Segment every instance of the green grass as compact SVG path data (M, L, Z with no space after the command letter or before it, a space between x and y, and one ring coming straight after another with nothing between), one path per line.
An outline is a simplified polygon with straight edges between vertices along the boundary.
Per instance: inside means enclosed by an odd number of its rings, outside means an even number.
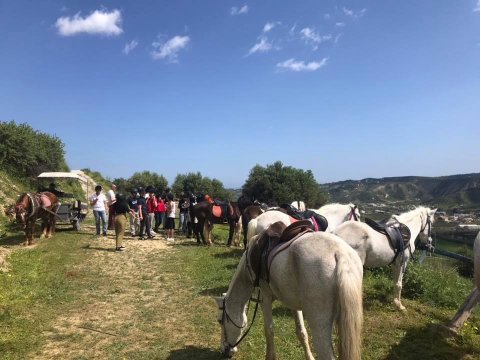
M225 247L227 232L225 227L215 226L216 243L213 247L196 246L195 242L182 240L171 249L145 248L149 243L127 241L128 252L120 254L108 251L113 245L113 240L97 239L88 234L63 231L32 249L15 251L10 259L12 272L0 274L0 352L5 359L45 358L70 359L219 359L220 329L216 321L216 307L212 298L226 291L242 253L240 249ZM384 268L365 272L364 285L364 299L365 319L363 359L478 359L480 355L480 337L476 328L480 325L480 318L477 309L459 336L446 339L435 325L449 320L471 288L471 280L458 277L455 270L441 262L427 260L423 267L410 263L407 271L404 303L409 311L400 313L394 309L391 299L392 282L390 269ZM274 309L275 337L279 359L303 359L303 353L295 336L294 323L289 311L277 302ZM241 345L235 359L262 359L265 353L262 315L260 311L250 333ZM45 349L53 345L62 350L61 354L47 356ZM20 241L16 236L0 241L0 245L14 245Z

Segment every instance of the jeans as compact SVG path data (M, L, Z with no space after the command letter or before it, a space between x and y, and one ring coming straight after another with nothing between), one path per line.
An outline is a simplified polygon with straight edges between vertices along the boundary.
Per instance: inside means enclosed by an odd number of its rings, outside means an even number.
M107 229L106 222L106 215L105 211L99 211L93 210L94 215L95 219L96 229L96 234L99 235L100 235L100 220L102 223L102 234L106 234Z
M138 235L140 228L140 222L138 212L134 212L136 213L133 215L130 214L130 232L132 236Z
M150 231L151 227L151 224L149 220L148 214L144 213L142 216L142 220L140 222L140 232L139 236L142 237L144 237L145 233L145 229L148 237L150 237L152 236Z
M164 213L162 212L156 212L155 215L155 226L154 228L155 232L158 232L158 230L161 224L162 224L163 216Z
M185 213L181 212L179 214L179 229L183 229L183 226L185 218Z

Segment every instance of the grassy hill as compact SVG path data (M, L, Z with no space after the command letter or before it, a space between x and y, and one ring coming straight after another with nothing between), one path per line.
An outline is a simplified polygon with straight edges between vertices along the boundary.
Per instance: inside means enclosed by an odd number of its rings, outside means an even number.
M475 209L480 207L480 173L475 173L438 177L428 177L408 176L404 177L368 178L360 180L350 180L332 183L322 184L323 187L330 197L330 201L337 202L348 202L352 201L360 204L374 202L403 202L413 204L431 204L451 209L458 207Z

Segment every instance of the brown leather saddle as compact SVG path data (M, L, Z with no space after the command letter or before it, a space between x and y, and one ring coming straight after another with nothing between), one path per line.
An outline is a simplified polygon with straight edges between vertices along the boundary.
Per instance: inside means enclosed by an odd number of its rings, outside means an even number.
M293 242L306 233L314 231L313 226L310 220L301 220L291 224L287 227L284 223L279 221L272 224L263 232L254 239L247 250L247 262L255 275L255 286L258 286L260 278L269 281L269 270L274 257L284 250L288 248Z

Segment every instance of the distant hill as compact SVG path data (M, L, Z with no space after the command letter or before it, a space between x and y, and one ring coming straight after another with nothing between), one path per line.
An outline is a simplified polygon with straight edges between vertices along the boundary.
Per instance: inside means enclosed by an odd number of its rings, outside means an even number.
M355 202L360 204L380 202L378 203L391 203L430 204L447 208L463 207L466 208L480 208L480 173L475 173L438 177L429 177L409 176L403 177L369 178L357 181L353 180L322 184L325 191L329 194L331 202Z

